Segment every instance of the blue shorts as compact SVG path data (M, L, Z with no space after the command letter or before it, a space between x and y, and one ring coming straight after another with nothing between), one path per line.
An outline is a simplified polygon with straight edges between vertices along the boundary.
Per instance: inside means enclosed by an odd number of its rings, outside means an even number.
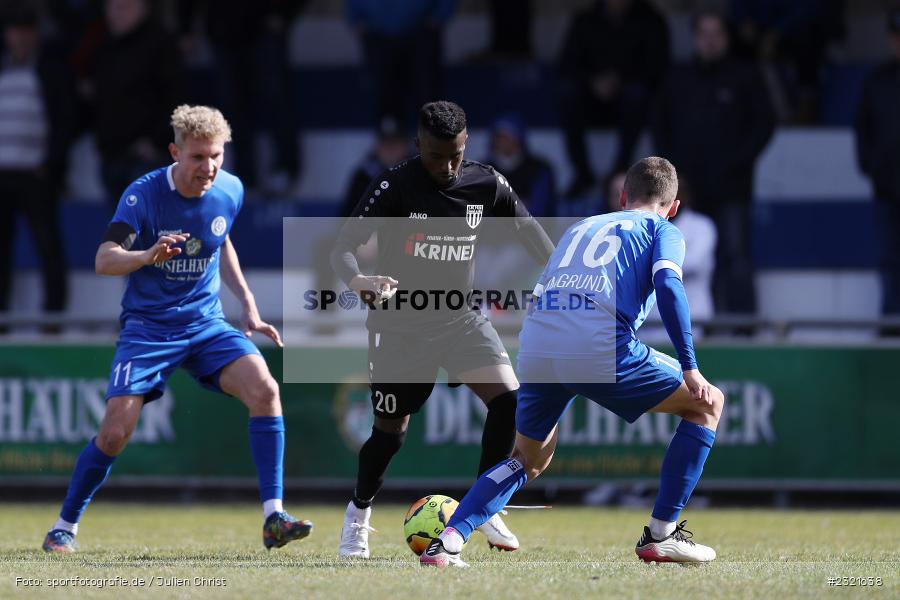
M261 354L253 343L223 319L214 319L186 329L174 330L149 329L128 321L120 334L112 364L106 398L129 395L143 395L145 403L155 400L163 394L166 381L177 367L183 367L205 388L220 392L219 376L223 368L243 355Z
M683 373L678 361L650 348L647 357L636 366L625 372L617 374L616 383L595 383L585 376L585 369L590 367L591 360L518 357L518 375L523 382L518 391L516 418L517 431L529 438L536 440L545 440L563 415L576 395L581 395L611 411L631 423L656 406L677 390L683 380ZM551 381L547 381L548 367L555 374ZM529 377L532 373L542 373L541 378ZM585 382L581 383L563 383L567 381Z

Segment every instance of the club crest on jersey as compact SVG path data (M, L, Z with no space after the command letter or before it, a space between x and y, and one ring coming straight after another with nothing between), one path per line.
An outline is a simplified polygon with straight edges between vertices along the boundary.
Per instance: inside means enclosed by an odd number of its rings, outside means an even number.
M198 238L189 238L185 243L185 251L188 256L196 256L200 251L202 244L201 240Z
M466 221L470 228L473 229L477 228L482 219L483 213L483 205L467 205L466 217Z
M227 225L225 218L222 216L218 216L212 221L211 228L212 233L217 236L222 236L225 232Z

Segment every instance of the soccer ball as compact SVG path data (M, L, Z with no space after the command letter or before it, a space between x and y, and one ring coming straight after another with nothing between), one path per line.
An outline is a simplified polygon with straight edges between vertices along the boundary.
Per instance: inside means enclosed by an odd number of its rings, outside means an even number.
M421 555L426 549L432 540L438 537L445 527L450 518L458 506L458 502L452 498L442 495L430 495L415 501L406 513L404 524L404 533L406 541L412 551L417 555Z

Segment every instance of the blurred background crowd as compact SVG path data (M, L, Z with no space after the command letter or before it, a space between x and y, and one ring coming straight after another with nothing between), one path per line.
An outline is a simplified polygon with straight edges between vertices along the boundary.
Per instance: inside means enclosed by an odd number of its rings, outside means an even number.
M533 214L546 217L584 215L615 209L625 168L648 153L668 157L680 171L683 208L676 220L689 242L685 270L694 317L729 335L756 335L760 319L801 319L871 325L882 337L900 334L900 7L881 0L258 0L3 0L0 4L3 46L0 63L0 327L4 333L36 323L43 335L63 332L67 323L89 314L102 290L91 272L92 255L120 193L137 176L168 163L169 115L178 103L203 103L220 107L235 130L226 165L244 180L248 197L247 238L280 227L281 215L334 216L349 214L371 178L410 155L416 109L426 101L443 97L460 102L469 115L472 140L466 157L490 163L506 176ZM261 271L279 268L280 247L268 254L247 249L245 266Z

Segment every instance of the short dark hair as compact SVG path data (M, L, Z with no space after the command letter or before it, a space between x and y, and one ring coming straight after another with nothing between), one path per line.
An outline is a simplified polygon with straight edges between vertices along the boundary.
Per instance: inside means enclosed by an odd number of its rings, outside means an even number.
M643 201L652 201L664 206L668 205L675 199L678 191L678 176L674 167L667 159L659 157L647 157L639 161L630 167L627 172L624 187L628 203Z
M466 128L466 115L462 108L454 102L448 101L436 101L427 103L420 109L418 122L419 128L440 139L453 139Z

